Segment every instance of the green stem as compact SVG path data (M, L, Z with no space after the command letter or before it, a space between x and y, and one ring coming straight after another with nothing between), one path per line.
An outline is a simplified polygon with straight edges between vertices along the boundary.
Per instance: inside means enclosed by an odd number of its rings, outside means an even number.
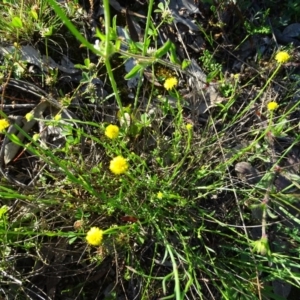
M119 95L119 93L115 79L112 70L109 58L110 54L110 46L111 48L110 41L110 29L111 31L110 22L110 15L109 0L105 0L103 1L104 7L105 28L106 37L105 44L105 55L104 59L106 68L115 96L118 105L120 110L121 115L123 118L124 114L121 99Z
M180 162L177 165L170 180L170 182L173 182L173 179L176 177L177 173L182 166L186 159L190 151L192 138L192 130L194 129L188 129L187 132L188 130L187 146L185 150L184 155Z
M148 9L146 25L145 29L144 40L143 55L144 57L147 52L147 48L146 45L147 45L146 41L148 37L148 32L150 25L151 20L151 16L153 8L154 0L150 0L148 5Z
M244 115L249 109L263 93L267 87L273 79L278 72L282 64L279 64L276 69L267 81L263 87L258 94L240 114L236 115L235 119L232 121L234 122L240 118L240 116Z
M109 48L110 44L109 43L110 23L110 19L109 0L104 0L105 16L106 43L105 48L105 63L107 70L108 75L110 79L112 87L122 116L123 114L123 110L121 100L119 95L109 59ZM67 17L66 15L56 2L55 0L47 0L50 4L59 17L63 20L64 23L78 40L90 50L98 54L93 45L88 42L77 29L73 24Z

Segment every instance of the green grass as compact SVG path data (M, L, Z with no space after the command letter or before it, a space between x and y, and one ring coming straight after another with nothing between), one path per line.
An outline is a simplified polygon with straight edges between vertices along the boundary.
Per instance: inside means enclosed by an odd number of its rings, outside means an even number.
M219 83L218 92L223 98L199 117L196 108L188 104L183 91L192 75L188 69L181 70L182 63L170 41L158 47L154 54L147 53L147 48L158 44L158 28L169 21L169 15L158 25L152 21L150 8L156 4L150 0L143 45L126 39L126 50L120 44L116 26L119 20L110 17L108 1L104 1L104 31L95 33L101 44L97 50L83 33L73 1L63 8L54 1L7 1L1 5L5 16L0 23L0 38L15 46L13 53L3 59L1 67L1 82L6 85L2 92L2 102L25 101L17 87L13 91L8 83L11 77L41 85L62 107L48 108L39 114L31 108L21 110L23 121L3 131L1 135L1 147L11 141L18 150L1 176L0 193L0 279L3 283L0 292L9 299L32 299L36 293L45 299L117 299L121 294L131 299L218 299L293 299L299 288L299 164L298 160L299 128L297 120L298 102L292 101L292 95L297 88L297 82L292 80L288 69L274 60L277 49L263 56L250 71L230 77L222 70L227 62L217 59L221 56L211 35L206 35L208 47L197 60L209 78L210 84ZM83 77L77 86L61 84L56 69L48 74L30 74L19 56L19 47L34 40L34 32L52 27L51 33L38 36L37 46L42 52L58 61L61 55L70 51L78 69L82 71ZM96 247L87 244L85 237L91 227L99 227L104 233L103 243ZM110 161L117 156L125 157L129 170L119 176L110 171ZM248 162L257 170L258 179L248 178L237 172L237 163ZM280 297L273 287L276 278L292 286L290 298ZM52 128L59 130L63 141L56 147L43 137L44 132ZM123 81L140 75L134 98L125 97L129 92ZM107 96L99 100L93 82L99 78L104 82ZM274 86L281 87L278 98L279 108L269 112L267 104L274 100ZM117 138L111 139L104 134L109 124L117 124L120 130ZM183 81L169 91L163 87L164 80L171 76ZM123 65L131 56L138 61L133 71L126 75ZM12 182L5 172L9 172L21 182L23 178L29 186L22 186ZM144 70L152 73L153 81L142 80ZM37 19L32 12L34 3L42 9ZM29 131L21 128L33 117L33 126ZM16 64L24 65L24 73L16 73ZM13 119L9 111L1 112L2 118ZM244 29L244 37L251 35L248 24ZM55 76L49 85L45 84L47 77ZM58 43L63 35L67 46ZM268 12L261 12L264 22ZM268 63L268 68L263 68L263 63ZM72 113L71 120L66 111ZM42 130L37 124L44 124Z

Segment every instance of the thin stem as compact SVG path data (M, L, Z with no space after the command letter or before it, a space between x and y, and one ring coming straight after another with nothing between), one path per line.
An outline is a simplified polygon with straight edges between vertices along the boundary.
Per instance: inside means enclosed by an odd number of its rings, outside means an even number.
M147 52L147 48L146 44L147 45L146 41L148 37L148 32L150 25L151 20L151 16L153 8L154 0L150 0L149 2L148 9L146 25L145 29L144 40L143 54L144 56Z
M247 112L249 109L263 93L267 87L273 79L278 72L281 66L281 64L279 64L276 69L273 73L268 79L263 87L257 95L247 106L240 114L236 115L235 119L232 121L234 122Z
M115 79L113 74L112 69L109 58L111 53L110 52L110 46L111 48L110 41L110 29L111 31L110 22L110 15L109 0L105 0L103 1L104 7L105 28L106 37L105 44L105 55L104 60L106 68L115 96L118 105L120 110L121 116L124 116L124 113L121 100Z

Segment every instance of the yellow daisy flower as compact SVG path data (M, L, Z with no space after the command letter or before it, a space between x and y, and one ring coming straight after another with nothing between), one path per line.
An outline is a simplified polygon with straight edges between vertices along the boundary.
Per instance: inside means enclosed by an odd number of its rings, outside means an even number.
M119 133L119 127L115 125L110 124L110 125L107 126L105 130L105 136L111 139L114 139L118 137Z
M270 101L267 105L267 109L270 111L273 111L277 109L279 106L277 102L273 101L271 103Z
M164 83L164 86L166 90L170 90L175 87L178 83L178 81L176 77L169 77L171 78L167 78Z
M164 198L163 197L163 193L162 192L158 192L157 194L157 198L160 199Z
M189 123L187 125L186 123L186 128L187 130L191 130L193 127L193 125Z
M86 240L89 245L96 246L100 245L103 239L103 231L97 227L93 227L87 232L86 239Z
M281 51L277 53L275 57L275 60L279 63L284 63L288 61L290 59L290 55L288 53L284 51Z
M119 175L124 173L128 170L129 166L125 158L121 156L118 156L114 158L110 161L110 165L109 168L112 173L116 175Z
M8 127L9 127L10 124L9 123L6 119L1 119L0 122L0 133L1 133Z

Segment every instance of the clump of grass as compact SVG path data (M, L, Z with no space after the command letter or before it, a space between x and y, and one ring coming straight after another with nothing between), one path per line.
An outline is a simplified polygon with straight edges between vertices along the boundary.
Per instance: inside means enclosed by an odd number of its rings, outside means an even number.
M122 292L132 299L137 295L142 299L158 298L163 299L260 299L277 296L271 287L274 277L296 286L300 280L293 268L299 266L297 229L285 223L299 222L296 211L295 195L276 189L275 174L285 176L297 187L298 175L275 167L289 158L289 152L298 142L297 137L288 148L280 148L280 155L274 145L277 138L282 138L299 129L291 128L289 117L297 108L285 109L285 100L279 105L273 98L264 103L261 98L265 91L271 88L273 80L279 73L289 54L285 51L275 57L278 63L261 89L249 102L240 104L238 82L230 91L227 101L210 109L204 125L196 118L190 119L181 94L182 81L179 63L164 61L166 55L174 56L173 45L169 40L152 56L146 56L144 47L139 54L119 50L119 41L110 22L107 0L105 4L106 33L97 33L102 42L101 48L96 48L83 38L54 1L49 1L54 9L70 28L75 36L100 57L106 67L117 107L109 121L67 119L60 110L51 120L40 119L29 113L23 117L28 121L41 121L48 127L62 129L65 141L58 150L44 143L39 133L19 131L27 137L22 140L8 129L3 118L3 131L9 139L43 163L35 187L19 190L4 181L0 188L1 197L7 202L0 208L0 228L2 244L2 279L15 283L20 282L33 291L32 283L25 275L38 276L33 264L24 272L25 259L13 269L10 264L13 258L21 253L32 256L35 261L41 264L52 255L56 265L61 266L68 262L65 270L60 270L62 278L67 278L70 270L74 279L73 287L59 290L70 297L82 293L82 299L95 298L88 276L82 277L81 269L103 279L103 285L96 293L102 294L109 285L118 287L110 292L110 297L117 296L119 286L123 287ZM128 78L141 73L146 68L154 69L154 65L160 63L175 70L171 77L164 79L164 88L151 87L151 91L144 90L142 81L136 91L149 95L146 105L139 104L139 93L131 106L125 108L118 94L118 86L109 61L112 55L121 55L125 59L132 56L139 60ZM236 163L250 161L257 170L257 181L245 176L241 181L233 170ZM88 73L88 78L95 78L97 70L86 58L80 68ZM117 269L117 280L108 272L104 279L98 271L108 265ZM279 235L292 247L288 250L281 248ZM255 235L251 228L261 228L260 235ZM129 290L136 290L138 285L140 290L131 296ZM265 123L257 122L257 114ZM149 37L146 29L145 40ZM15 293L25 293L20 289Z
M33 41L34 34L38 34L41 37L51 36L56 30L62 26L62 24L60 20L53 12L47 1L42 0L40 1L29 1L24 0L20 1L11 1L0 4L1 9L0 28L0 33L2 42L16 42L21 43Z

